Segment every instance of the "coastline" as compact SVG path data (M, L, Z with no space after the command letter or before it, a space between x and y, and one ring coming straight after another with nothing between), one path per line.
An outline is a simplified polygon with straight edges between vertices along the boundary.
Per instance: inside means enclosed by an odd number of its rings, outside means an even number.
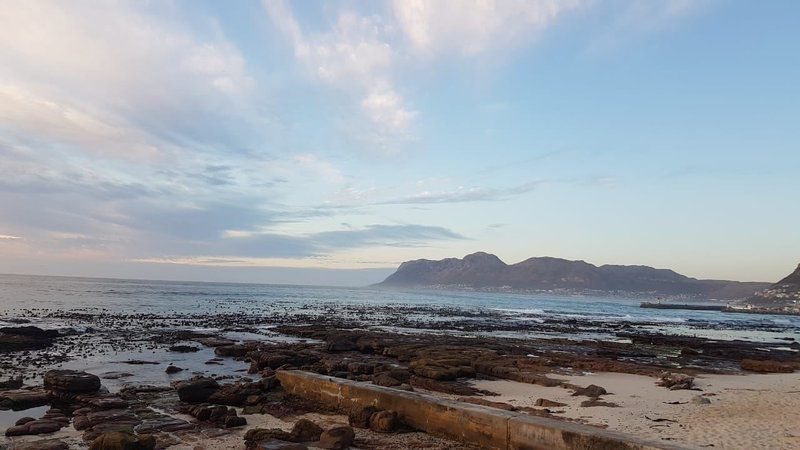
M593 299L578 303L571 299L492 295L457 296L389 294L383 299L369 298L378 291L328 291L323 288L274 288L275 295L321 296L325 301L299 302L255 300L232 290L198 296L210 285L185 286L187 294L175 305L143 301L106 280L91 290L111 293L117 310L68 304L51 309L6 309L0 317L7 326L0 331L0 338L35 346L25 350L0 352L0 382L22 374L25 392L45 395L45 405L0 412L6 428L25 416L35 419L49 415L52 407L66 413L69 424L54 433L0 439L1 443L59 439L72 448L82 448L104 428L136 423L167 448L246 448L248 430L279 428L287 433L305 417L325 428L350 425L348 413L289 396L275 380L275 371L293 369L492 407L513 408L520 414L599 427L672 445L730 447L734 441L747 442L742 430L780 448L793 448L796 432L789 426L777 429L767 416L772 412L794 423L797 397L787 386L800 384L797 372L755 376L751 370L787 372L800 369L800 336L793 318L750 317L718 319L718 315L700 311L642 313L637 303ZM354 427L356 448L470 448L468 444L399 427L388 433ZM53 369L70 369L95 374L108 393L99 391L84 399L42 386L42 377ZM220 422L205 419L202 405L180 398L181 386L197 382L211 383L216 396L209 405L224 405L245 423L228 428ZM656 384L664 374L694 379L689 390L671 390ZM734 418L749 405L762 411L734 430L725 424L724 417ZM86 402L128 405L118 413L121 423ZM97 425L75 430L81 412L87 408L99 416ZM603 388L603 392L572 396L592 384ZM536 406L538 398L564 403L563 407ZM686 403L701 394L712 403L701 405ZM756 432L759 427L784 437L772 439ZM458 307L466 300L482 300L483 304ZM162 287L174 297L175 285ZM0 404L10 393L0 389ZM236 300L217 301L218 295ZM170 366L183 370L168 373Z

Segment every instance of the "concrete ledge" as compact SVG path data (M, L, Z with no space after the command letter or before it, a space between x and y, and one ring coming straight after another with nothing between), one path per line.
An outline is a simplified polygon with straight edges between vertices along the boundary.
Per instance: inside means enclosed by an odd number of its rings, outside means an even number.
M583 425L439 398L431 395L405 391L302 371L278 371L277 376L285 390L293 394L345 412L355 407L373 406L380 409L397 411L408 425L428 433L490 449L509 450L612 450L616 449L635 450L676 450L681 448L673 445L646 441L619 433Z

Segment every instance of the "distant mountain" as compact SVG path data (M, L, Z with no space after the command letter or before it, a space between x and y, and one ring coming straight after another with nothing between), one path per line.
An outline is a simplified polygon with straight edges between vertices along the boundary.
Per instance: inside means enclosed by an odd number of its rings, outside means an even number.
M583 261L574 261L549 257L536 257L511 265L505 263L494 255L482 252L468 255L461 259L451 258L436 261L423 259L403 262L395 272L377 286L385 287L448 288L526 290L591 291L672 296L685 296L722 299L743 299L752 296L755 292L769 287L768 283L709 280L700 280L684 276L671 270L640 266L604 265L599 267Z
M751 299L755 304L761 306L777 307L784 306L793 306L800 307L800 264L794 272L766 289L755 294Z

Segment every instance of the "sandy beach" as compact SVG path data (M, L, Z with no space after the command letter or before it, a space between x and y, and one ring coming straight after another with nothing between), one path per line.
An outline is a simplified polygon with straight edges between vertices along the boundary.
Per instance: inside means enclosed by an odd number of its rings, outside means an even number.
M475 387L495 392L501 395L486 398L493 401L504 402L520 407L534 407L537 399L544 398L568 405L552 409L559 416L658 441L662 440L692 448L757 449L800 449L800 372L791 374L701 375L695 378L695 384L699 390L670 390L656 385L654 377L617 373L596 373L580 376L560 377L568 383L583 386L594 384L604 388L610 393L601 397L603 401L615 403L620 407L582 407L578 405L587 398L572 396L572 391L559 387L547 387L505 380L483 380L472 383ZM710 404L694 404L691 399L701 396L709 400Z

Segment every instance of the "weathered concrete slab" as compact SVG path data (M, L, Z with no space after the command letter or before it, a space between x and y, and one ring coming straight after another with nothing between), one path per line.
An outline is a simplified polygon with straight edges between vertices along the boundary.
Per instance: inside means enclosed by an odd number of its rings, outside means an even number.
M672 445L642 441L634 437L593 427L444 399L430 395L406 391L301 371L278 371L277 376L284 388L291 393L346 412L354 407L374 406L380 409L397 411L408 425L428 433L491 449L510 450L613 450L669 450L681 448Z

